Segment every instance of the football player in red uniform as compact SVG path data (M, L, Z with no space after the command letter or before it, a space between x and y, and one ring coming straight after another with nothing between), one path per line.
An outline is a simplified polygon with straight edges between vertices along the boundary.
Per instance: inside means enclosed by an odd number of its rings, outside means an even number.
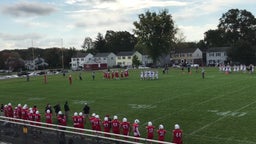
M134 135L135 137L140 137L139 126L139 120L137 119L136 118L133 124L133 129ZM139 141L137 140L139 139L135 138L135 141Z
M112 123L111 121L112 125L112 132L115 134L120 134L120 121L119 121L117 116L115 115L113 118Z
M51 115L49 108L46 112L45 117L46 123L51 124L52 124L52 113ZM48 126L48 125L47 124L47 126Z
M173 132L173 143L180 144L182 144L182 130L181 130L179 125L177 124L175 124Z
M148 124L148 126L146 126L147 134L147 138L149 139L153 139L154 135L154 131L155 127L153 126L151 121L149 121Z
M41 122L41 116L39 112L40 111L36 111L36 113L34 115L34 120L37 122ZM34 125L41 126L41 124L37 123Z
M123 120L121 124L122 132L122 134L128 136L129 134L130 128L130 124L131 123L127 122L127 118L123 118Z
M109 117L105 117L103 123L102 124L104 128L104 132L110 132L111 127L111 123L108 118ZM111 136L108 134L104 134L104 136L109 137Z
M165 130L163 125L161 125L163 124L159 125L159 129L157 130L158 136L158 140L160 141L164 141L166 132L166 130Z

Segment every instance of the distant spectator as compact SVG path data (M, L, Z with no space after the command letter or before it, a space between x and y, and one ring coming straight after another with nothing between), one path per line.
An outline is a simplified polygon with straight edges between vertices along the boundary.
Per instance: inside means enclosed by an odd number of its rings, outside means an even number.
M90 112L90 108L86 102L85 105L83 109L84 115L86 117L88 117Z
M61 108L59 104L56 104L54 107L54 108L56 115L57 115L60 110L61 112Z
M27 83L29 80L29 74L27 72L26 77Z
M66 101L64 105L64 109L67 122L68 120L68 118L70 109L67 101Z
M203 67L202 69L202 77L204 80L205 76L205 71Z
M50 104L48 103L45 108L45 112L46 114L47 110L49 110L51 114L52 112L52 108Z
M2 112L0 114L2 117L4 109L4 105L2 104L1 103L1 107L0 111Z
M83 74L79 73L79 79L82 80L82 75Z
M95 80L95 72L93 70L92 75L92 79Z

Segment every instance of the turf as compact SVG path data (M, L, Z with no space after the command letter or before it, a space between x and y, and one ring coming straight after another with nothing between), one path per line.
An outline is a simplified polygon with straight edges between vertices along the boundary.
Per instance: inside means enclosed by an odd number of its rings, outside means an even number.
M30 107L36 104L42 114L46 105L49 102L52 106L59 103L63 109L64 102L68 100L71 111L70 116L75 112L81 112L85 102L91 107L91 112L99 113L101 120L108 113L111 117L116 114L120 120L124 117L128 118L128 121L133 122L136 118L140 120L140 129L142 137L146 137L145 128L148 121L152 121L157 128L159 124L163 124L167 132L166 141L171 141L171 131L175 123L179 123L184 132L183 137L184 143L217 144L215 143L230 144L239 143L248 144L252 144L256 143L255 125L256 111L256 82L256 75L245 73L234 73L227 75L217 70L217 68L206 68L206 79L202 79L201 74L193 69L192 74L188 74L185 70L183 73L178 69L171 69L168 74L162 74L159 68L159 80L140 80L140 70L129 70L130 78L121 80L104 80L101 70L96 72L96 79L92 81L91 72L82 72L83 80L79 80L78 72L71 72L73 79L73 84L69 85L68 78L61 75L54 75L48 76L48 83L44 85L43 76L31 77L28 83L25 78L2 80L0 82L0 102L5 104L10 102L14 105L27 103ZM87 122L86 128L90 128ZM70 120L68 125L72 126Z

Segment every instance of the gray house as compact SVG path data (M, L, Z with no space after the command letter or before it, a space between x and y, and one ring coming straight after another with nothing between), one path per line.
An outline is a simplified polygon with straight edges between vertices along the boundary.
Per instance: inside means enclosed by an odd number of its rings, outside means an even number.
M213 48L209 48L206 52L206 64L209 65L213 65L224 64L224 63L227 59L227 50L231 47L211 47Z
M105 63L109 66L107 67L114 67L112 66L116 65L116 55L114 53L110 52L111 53L96 53L98 54L94 55L94 58L93 58L95 62L100 63Z

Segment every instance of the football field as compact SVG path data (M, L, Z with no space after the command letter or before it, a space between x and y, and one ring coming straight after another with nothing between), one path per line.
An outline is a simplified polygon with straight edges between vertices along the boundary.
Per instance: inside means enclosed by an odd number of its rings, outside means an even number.
M129 70L129 78L120 80L104 80L102 71L97 71L95 81L91 77L91 72L82 72L83 80L79 80L79 72L70 72L64 77L61 75L48 75L48 84L44 84L44 76L30 77L29 83L23 78L0 80L0 103L6 104L11 102L13 106L21 103L22 105L27 104L32 107L36 104L42 115L47 102L53 106L58 103L61 105L62 112L65 101L68 101L71 110L68 125L72 125L70 119L74 112L81 112L85 102L88 103L91 109L91 113L96 112L102 120L106 114L112 116L117 115L120 121L125 116L132 124L135 118L140 120L140 125L139 129L142 134L142 137L146 138L146 131L145 127L148 121L152 121L156 129L162 123L167 131L165 140L171 142L171 137L174 124L178 123L183 131L183 138L184 144L256 144L256 74L251 74L239 72L226 75L222 72L219 72L217 68L205 68L206 74L203 80L201 76L201 68L198 73L192 68L192 74L188 74L185 69L183 73L180 69L175 69L171 68L167 74L162 74L161 69L158 69L159 73L159 80L140 80L140 70ZM73 81L72 85L69 84L68 77L71 73ZM90 128L87 118L86 128ZM155 139L157 139L157 135L155 131Z

